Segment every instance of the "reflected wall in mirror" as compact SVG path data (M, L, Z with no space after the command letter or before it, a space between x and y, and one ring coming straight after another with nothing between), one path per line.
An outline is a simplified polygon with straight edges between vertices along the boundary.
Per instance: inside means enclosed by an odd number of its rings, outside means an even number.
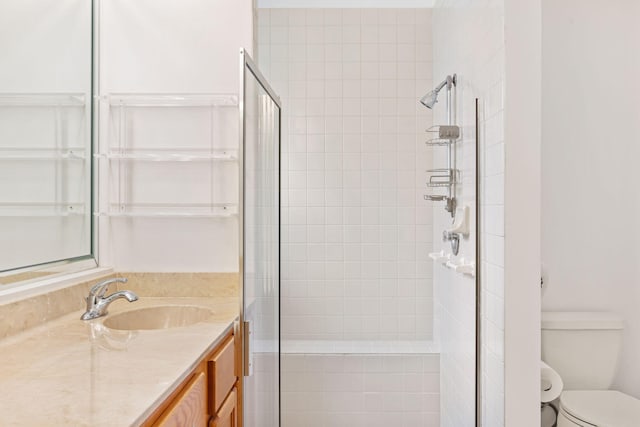
M34 278L60 269L60 260L92 258L91 172L92 156L92 0L1 0L0 5L0 234L0 284ZM25 267L44 265L44 268L25 271ZM53 262L59 262L53 268L46 268Z

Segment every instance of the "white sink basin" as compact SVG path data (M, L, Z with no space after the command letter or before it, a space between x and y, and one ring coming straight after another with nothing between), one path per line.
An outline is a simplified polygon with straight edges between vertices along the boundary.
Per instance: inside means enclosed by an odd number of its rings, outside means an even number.
M210 320L215 313L211 310L205 307L182 305L169 305L144 308L124 312L108 316L103 323L107 328L118 330L153 330L183 327Z

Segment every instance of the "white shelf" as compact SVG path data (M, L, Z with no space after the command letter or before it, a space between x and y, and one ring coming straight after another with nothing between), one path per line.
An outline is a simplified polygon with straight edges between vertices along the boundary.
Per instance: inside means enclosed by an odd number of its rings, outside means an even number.
M429 258L430 258L436 262L444 265L448 262L449 262L451 258L451 254L445 254L443 250L439 251L441 252L429 253Z
M2 202L0 205L0 217L58 217L81 216L85 215L85 204L81 203L64 203L14 202Z
M19 148L0 148L0 161L3 160L85 160L85 149L80 147L74 148L59 149Z
M234 204L202 204L180 205L179 204L171 205L133 204L125 204L121 205L112 205L108 211L93 213L97 216L129 218L228 218L232 218L238 216L238 206Z
M93 215L98 216L116 218L232 218L237 217L237 213L233 214L218 214L214 213L208 214L203 213L187 212L180 213L174 212L157 212L135 213L116 213L98 212Z
M429 256L431 259L445 267L454 271L461 274L470 276L475 278L476 272L476 266L475 261L470 260L463 258L457 259L453 259L451 254L444 252L444 249L438 252L430 253Z
M115 107L233 107L238 105L238 96L229 94L110 94L99 98L100 99L108 102L110 106Z
M97 153L93 157L114 160L146 161L167 162L179 162L202 161L221 161L234 162L238 160L238 153L234 150L220 150L208 153L200 152L190 152L186 151L180 152L142 152L120 153L115 152L107 153Z
M34 93L30 94L24 93L25 94L0 93L0 108L3 107L86 107L86 95L81 93L57 94L38 94Z
M456 272L461 274L470 276L475 278L476 271L476 267L475 262L464 259L466 258L462 258L457 261L450 261L445 264L446 267Z

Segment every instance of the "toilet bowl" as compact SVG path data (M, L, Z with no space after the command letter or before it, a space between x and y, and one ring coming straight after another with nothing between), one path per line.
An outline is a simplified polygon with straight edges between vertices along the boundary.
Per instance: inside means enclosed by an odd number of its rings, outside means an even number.
M560 398L560 405L557 427L594 427L640 427L640 400L634 398L618 391L612 390L588 390L586 391L564 391Z
M617 368L622 339L623 319L615 313L590 312L542 312L542 360L558 372L564 383L564 390L559 398L558 419L557 427L640 427L640 400L615 390L610 390Z

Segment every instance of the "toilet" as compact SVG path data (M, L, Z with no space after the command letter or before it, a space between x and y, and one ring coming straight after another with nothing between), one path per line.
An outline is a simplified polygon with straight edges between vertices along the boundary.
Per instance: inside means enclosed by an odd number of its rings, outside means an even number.
M558 419L557 427L636 427L640 426L640 400L615 390L610 390L616 371L622 342L623 320L618 314L601 312L542 312L542 360L558 372L564 383L564 390L559 398Z

